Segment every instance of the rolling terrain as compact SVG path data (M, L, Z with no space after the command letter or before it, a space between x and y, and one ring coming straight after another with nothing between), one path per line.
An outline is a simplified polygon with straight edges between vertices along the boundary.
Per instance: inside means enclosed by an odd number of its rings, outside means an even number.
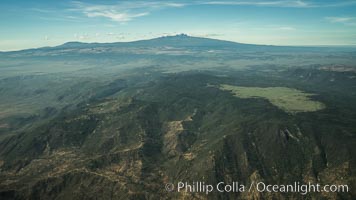
M356 195L352 188L349 192L329 193L261 193L254 190L242 193L206 193L167 192L164 186L168 183L203 181L212 184L236 181L247 185L261 181L273 184L289 184L293 182L329 184L345 184L355 189L356 137L356 50L351 48L291 47L252 45L202 38L191 37L184 34L128 43L92 44L72 42L60 46L0 53L0 178L0 199L354 199Z

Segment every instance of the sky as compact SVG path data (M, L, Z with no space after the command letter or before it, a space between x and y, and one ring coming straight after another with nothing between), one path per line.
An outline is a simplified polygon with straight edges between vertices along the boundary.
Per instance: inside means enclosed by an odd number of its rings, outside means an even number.
M256 44L305 46L316 45L356 45L356 0L204 0L179 0L173 1L148 0L144 1L136 0L36 0L0 0L0 51L6 51L59 45L69 41L92 42L119 42L139 40L183 33L193 36L213 38L238 42Z

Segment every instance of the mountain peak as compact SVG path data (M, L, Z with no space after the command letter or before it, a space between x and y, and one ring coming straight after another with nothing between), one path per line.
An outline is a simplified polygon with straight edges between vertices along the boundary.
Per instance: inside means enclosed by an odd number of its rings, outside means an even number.
M67 42L59 46L66 47L77 47L87 44L87 43L80 42L76 41L70 41L72 42Z
M181 34L173 35L163 36L159 38L188 38L192 37L186 34L182 33Z
M191 37L189 35L182 33L180 34L175 35L175 37Z

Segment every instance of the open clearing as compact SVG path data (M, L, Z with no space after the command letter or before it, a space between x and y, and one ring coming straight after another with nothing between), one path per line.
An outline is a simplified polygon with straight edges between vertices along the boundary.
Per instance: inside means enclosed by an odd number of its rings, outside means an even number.
M232 91L233 95L239 98L264 98L274 105L288 113L309 112L320 110L326 106L320 102L310 99L310 96L313 96L315 94L306 93L302 91L296 89L284 87L268 87L264 88L260 87L242 87L222 84L219 88L225 91Z

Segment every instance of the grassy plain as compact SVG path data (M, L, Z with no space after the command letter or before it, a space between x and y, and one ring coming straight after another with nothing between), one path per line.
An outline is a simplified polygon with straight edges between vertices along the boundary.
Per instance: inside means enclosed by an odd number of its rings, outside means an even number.
M283 110L289 113L310 112L320 110L326 107L320 102L310 99L310 96L313 96L315 94L306 93L302 91L296 89L284 87L268 87L264 88L260 87L242 87L230 85L222 84L224 85L220 85L220 89L227 91L231 91L236 97L243 98L264 98L274 105Z

